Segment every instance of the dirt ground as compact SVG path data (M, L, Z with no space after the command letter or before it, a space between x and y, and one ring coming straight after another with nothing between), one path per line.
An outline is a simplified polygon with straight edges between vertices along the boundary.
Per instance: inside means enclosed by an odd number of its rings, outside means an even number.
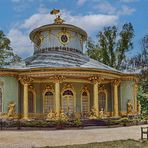
M72 145L74 144L83 144L95 142L111 141L116 140L125 140L130 139L139 140L141 135L141 133L140 129L141 125L139 126L122 127L114 128L99 128L89 129L85 128L83 129L67 130L63 130L43 131L0 131L0 148L29 148L33 147L52 146ZM147 126L148 126L148 125L144 125L141 127Z

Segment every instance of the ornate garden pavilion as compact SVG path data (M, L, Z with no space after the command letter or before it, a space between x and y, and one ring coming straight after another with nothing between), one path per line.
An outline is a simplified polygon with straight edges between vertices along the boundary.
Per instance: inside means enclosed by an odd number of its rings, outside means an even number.
M82 117L88 117L93 106L99 118L101 110L106 116L117 117L130 113L130 114L138 115L137 104L137 75L130 73L124 73L92 59L83 54L83 44L87 39L87 33L82 29L70 24L63 24L63 20L58 16L53 24L49 24L35 29L30 33L30 38L34 45L34 54L20 63L14 64L13 63L9 66L0 69L0 108L1 116L7 115L8 106L11 104L15 104L15 114L16 118L20 113L22 118L26 119L37 118L45 118L50 111L55 112L58 118L62 109L65 114L70 114L79 115ZM128 104L130 101L131 109L129 113L128 109Z

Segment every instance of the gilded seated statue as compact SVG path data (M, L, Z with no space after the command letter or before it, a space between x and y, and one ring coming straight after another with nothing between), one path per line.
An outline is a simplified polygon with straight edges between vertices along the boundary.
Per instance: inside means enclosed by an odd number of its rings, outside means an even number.
M128 115L132 115L133 111L133 106L130 100L128 100L127 107L127 113Z
M141 106L140 101L137 101L137 112L139 116L141 113Z
M98 117L98 113L95 107L93 106L91 109L89 118L92 119L97 119Z
M99 113L99 117L102 118L104 117L104 112L102 107Z
M68 116L64 113L64 110L61 110L60 112L60 116L59 116L61 120L66 121L68 120Z
M15 103L14 102L10 102L8 106L8 110L7 117L10 118L14 118L15 112Z
M55 120L56 119L56 115L52 110L51 108L49 112L47 115L46 121L47 120Z

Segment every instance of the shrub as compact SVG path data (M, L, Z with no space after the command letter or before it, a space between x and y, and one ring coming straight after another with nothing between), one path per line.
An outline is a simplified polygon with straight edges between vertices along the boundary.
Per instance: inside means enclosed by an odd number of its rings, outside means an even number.
M82 123L80 119L75 119L77 120L73 120L73 125L74 127L78 127L82 126Z
M126 117L124 118L119 119L119 123L124 126L127 126L131 121L127 118Z

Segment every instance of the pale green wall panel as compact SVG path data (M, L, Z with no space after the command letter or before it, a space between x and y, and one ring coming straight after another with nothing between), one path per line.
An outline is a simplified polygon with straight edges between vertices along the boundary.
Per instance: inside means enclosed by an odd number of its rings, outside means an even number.
M0 77L0 81L4 82L3 83L3 112L7 112L8 108L8 104L12 101L14 101L16 105L16 112L18 112L18 80L16 78L12 77Z
M133 102L131 103L134 104L134 94L133 96L134 92L133 86L134 82L132 81L122 81L120 87L120 94L121 104L120 105L121 111L127 111L127 103L129 99Z

